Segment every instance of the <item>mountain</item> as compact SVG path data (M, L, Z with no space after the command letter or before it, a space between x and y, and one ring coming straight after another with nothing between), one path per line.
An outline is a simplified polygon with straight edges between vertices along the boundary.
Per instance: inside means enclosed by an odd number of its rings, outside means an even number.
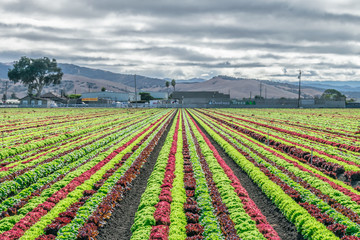
M60 62L59 67L61 67L64 74L67 74L77 76L81 76L93 79L101 79L106 80L117 83L120 83L130 87L135 87L134 75L123 74L115 73L108 71L83 67L71 64L61 64ZM165 86L165 80L161 79L147 77L145 76L137 75L136 80L137 88L141 89L144 88Z
M271 98L278 98L282 97L289 98L298 98L298 89L296 85L272 82L252 79L236 78L225 76L218 76L203 82L189 84L181 83L176 85L176 91L218 91L224 93L230 93L231 98L236 98L240 99L244 98L255 97L256 95L260 96L260 90L262 97ZM316 96L321 95L323 91L310 87L302 88L302 97L312 97Z
M230 93L231 97L240 99L245 98L254 97L260 94L260 84L261 86L261 96L269 98L298 98L298 87L297 83L278 82L262 80L240 78L236 78L227 76L218 76L207 80L200 78L195 78L187 80L176 80L176 91L218 91L224 93ZM45 87L43 93L51 91L58 94L64 90L67 94L77 93L77 94L90 91L100 91L103 86L109 91L124 92L134 92L134 75L115 73L108 71L83 67L71 64L58 63L64 73L61 85ZM352 90L344 94L350 97L360 96L360 89L356 82L309 82L303 81L301 91L303 97L309 97L320 96L325 89L331 88L347 90ZM165 86L165 81L171 81L171 79L162 79L146 77L147 76L136 75L136 81L138 92L143 91L161 91L165 92L174 90L170 85L168 90ZM5 90L8 69L12 65L0 63L0 94L4 94ZM18 97L22 97L26 95L26 87L20 84L14 84L8 81L8 95L15 92Z
M347 92L360 91L360 82L358 81L303 81L302 84L308 86L313 87L317 87L325 89L335 89L341 92Z
M177 85L179 83L184 83L188 84L191 83L195 83L207 81L206 79L200 78L190 78L192 79L184 80L178 80L176 81Z

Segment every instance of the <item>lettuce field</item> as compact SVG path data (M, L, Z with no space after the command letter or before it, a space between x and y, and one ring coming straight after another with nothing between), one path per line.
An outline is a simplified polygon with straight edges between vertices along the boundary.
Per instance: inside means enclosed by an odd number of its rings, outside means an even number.
M355 240L360 238L360 111L352 109L182 109L1 109L0 122L0 240L25 239L47 240L52 239L129 239L134 240L155 239L159 240L238 239L290 239L332 239Z

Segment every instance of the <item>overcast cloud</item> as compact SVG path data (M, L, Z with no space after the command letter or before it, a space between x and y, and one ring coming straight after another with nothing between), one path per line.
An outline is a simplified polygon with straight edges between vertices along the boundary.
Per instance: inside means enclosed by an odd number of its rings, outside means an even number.
M146 75L150 77L184 79L197 77L210 78L216 74L274 80L296 80L298 70L302 68L304 80L360 80L360 0L253 0L228 0L166 1L78 0L59 0L51 2L44 0L0 0L0 62L12 62L25 55L34 58L46 56L56 58L58 62L103 69L121 73Z

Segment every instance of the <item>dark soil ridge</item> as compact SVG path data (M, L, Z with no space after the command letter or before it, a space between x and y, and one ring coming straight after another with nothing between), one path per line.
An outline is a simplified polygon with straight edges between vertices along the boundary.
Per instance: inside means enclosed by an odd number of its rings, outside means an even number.
M286 218L277 207L262 191L252 180L241 168L237 163L232 160L220 146L212 138L198 122L194 119L197 123L200 128L209 139L225 162L229 166L240 181L241 185L245 188L249 196L255 203L270 224L278 234L281 239L286 240L303 240L304 238L301 234L297 232L295 225L286 219Z
M165 140L172 125L175 118L175 114L167 127L165 131L152 152L140 170L140 174L135 178L131 184L131 189L125 193L123 200L119 204L114 210L110 218L103 227L99 229L99 233L96 239L99 240L128 240L131 238L132 234L130 229L134 222L135 214L137 212L138 206L140 203L141 197L145 190L147 186L147 182L153 170L160 151L165 142Z

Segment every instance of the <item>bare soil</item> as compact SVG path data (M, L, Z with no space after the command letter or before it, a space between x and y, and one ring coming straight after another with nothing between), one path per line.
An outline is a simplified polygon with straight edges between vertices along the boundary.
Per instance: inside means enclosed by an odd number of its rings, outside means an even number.
M124 198L117 208L113 212L111 217L106 224L99 231L98 240L127 240L131 238L131 233L130 229L133 223L134 219L141 197L145 190L147 185L147 181L152 172L159 153L164 143L171 125L170 124L141 170L140 175L133 181L131 189L125 194ZM292 223L288 221L282 213L250 178L223 150L209 135L207 135L221 156L231 168L240 181L242 185L247 191L249 195L282 239L287 240L300 240L305 239L297 232L296 228ZM207 133L202 129L205 134Z
M99 230L99 234L97 237L98 240L126 240L130 239L132 234L130 229L134 221L135 214L139 205L141 197L144 192L146 188L148 179L152 172L160 151L164 143L169 131L172 124L173 120L172 120L165 131L162 136L159 140L156 146L142 167L138 176L133 180L131 188L129 191L127 191L123 199L119 205L114 210L111 217L103 227Z
M225 152L207 133L202 127L198 124L201 129L206 135L217 150L221 156L228 166L232 169L234 173L240 181L241 185L245 188L249 196L255 203L270 224L275 230L282 240L300 240L304 239L302 235L297 232L295 225L290 222L286 218L277 207L261 190L251 179L246 172L242 170L240 166L231 159Z

